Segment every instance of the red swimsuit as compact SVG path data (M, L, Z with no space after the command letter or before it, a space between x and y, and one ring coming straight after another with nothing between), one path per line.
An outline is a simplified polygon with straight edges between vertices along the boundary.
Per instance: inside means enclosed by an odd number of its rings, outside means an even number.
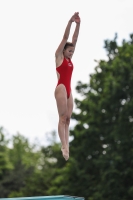
M60 77L58 81L57 86L60 84L63 84L65 86L67 94L67 98L71 97L70 96L71 90L71 78L73 69L73 65L70 59L68 60L64 58L64 59L62 63L59 67L56 68L57 71L60 75Z

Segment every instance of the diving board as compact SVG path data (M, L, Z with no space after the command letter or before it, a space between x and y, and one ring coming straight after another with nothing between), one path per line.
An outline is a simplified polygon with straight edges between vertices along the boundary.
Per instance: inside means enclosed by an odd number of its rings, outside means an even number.
M84 197L71 196L67 195L58 195L60 196L56 195L58 196L43 196L29 197L22 197L8 198L0 198L0 200L84 200Z

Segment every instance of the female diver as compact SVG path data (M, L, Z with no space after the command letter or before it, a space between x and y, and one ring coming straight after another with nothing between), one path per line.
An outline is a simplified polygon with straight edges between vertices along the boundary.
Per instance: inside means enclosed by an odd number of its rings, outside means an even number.
M73 64L71 60L73 55L78 37L80 25L80 19L79 14L80 13L76 12L75 13L69 20L64 33L63 38L55 53L56 70L58 79L58 81L57 85L55 89L55 97L59 116L58 129L59 136L62 144L61 150L64 158L67 160L69 159L69 126L73 108L73 99L71 89L71 79L73 68ZM72 42L68 42L69 35L71 26L74 21L76 24L75 30L73 35L72 38Z

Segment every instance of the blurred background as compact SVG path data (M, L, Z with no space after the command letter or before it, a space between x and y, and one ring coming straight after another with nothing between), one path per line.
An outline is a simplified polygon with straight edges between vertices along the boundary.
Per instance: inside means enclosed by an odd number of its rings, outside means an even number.
M0 90L1 94L0 105L0 197L42 196L53 195L64 195L83 196L89 200L128 200L133 198L133 98L133 32L132 28L133 8L133 1L129 0L106 0L83 1L69 0L64 2L60 0L39 1L31 0L16 1L18 0L0 0ZM74 100L74 111L72 116L70 132L70 159L66 162L62 157L60 149L60 144L57 130L58 122L58 115L54 96L54 92L57 82L54 53L61 40L68 21L74 12L79 12L81 19L81 27L75 53L73 57L74 68L72 80L72 88ZM73 22L71 30L69 41L71 40L75 26Z

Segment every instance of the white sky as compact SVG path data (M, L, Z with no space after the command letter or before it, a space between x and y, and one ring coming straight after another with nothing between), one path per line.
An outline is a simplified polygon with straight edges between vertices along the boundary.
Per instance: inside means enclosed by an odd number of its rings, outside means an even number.
M93 72L96 65L93 59L106 59L106 54L103 48L105 38L106 39L113 39L116 32L118 33L119 43L124 39L128 39L130 33L133 33L132 23L133 19L133 0L69 0L65 1L61 0L0 0L0 126L2 126L11 134L15 134L19 132L33 141L34 141L37 137L41 144L46 144L46 133L57 129L58 118L54 93L55 87L57 83L57 79L55 70L54 53L61 40L68 21L74 12L79 12L81 19L81 25L79 37L77 44L75 53L72 60L75 68L73 72L72 85L74 99L77 95L75 89L78 80L87 83L89 80L89 74ZM70 42L75 26L73 23L70 35Z

